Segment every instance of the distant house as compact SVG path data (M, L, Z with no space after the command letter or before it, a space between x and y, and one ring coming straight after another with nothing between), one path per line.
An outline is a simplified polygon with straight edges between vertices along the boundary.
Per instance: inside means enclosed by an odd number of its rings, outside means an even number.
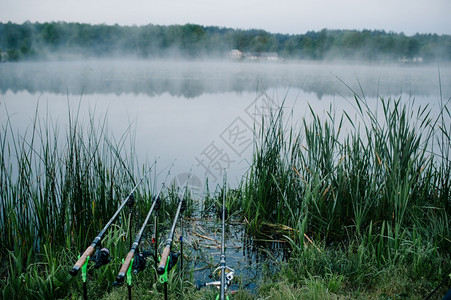
M257 52L246 52L245 54L244 52L244 57L246 60L250 60L254 61L259 60L259 53Z
M271 61L278 61L278 54L275 52L262 52L260 55L260 60Z
M275 52L248 52L244 54L244 58L247 60L256 61L270 61L274 62L279 60L278 54Z
M229 51L227 56L228 56L229 59L238 60L242 59L243 57L243 52L239 50L235 49L234 49L230 51Z
M423 57L418 57L408 58L404 57L400 59L398 59L399 62L404 63L423 63Z

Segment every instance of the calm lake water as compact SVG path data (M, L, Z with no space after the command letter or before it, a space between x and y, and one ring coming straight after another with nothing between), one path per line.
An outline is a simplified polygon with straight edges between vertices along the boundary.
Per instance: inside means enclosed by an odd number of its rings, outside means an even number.
M353 92L366 97L370 105L375 105L377 97L392 97L410 101L414 98L417 105L429 104L433 110L439 107L440 92L444 100L451 98L451 65L380 65L334 64L303 62L263 63L216 61L72 61L68 62L29 62L0 64L0 119L3 127L8 114L14 128L22 133L30 126L37 106L42 119L48 114L61 127L67 126L69 109L73 112L80 108L80 120L88 120L90 115L101 123L106 116L109 133L118 139L130 128L134 134L137 156L140 163L157 160L161 168L176 160L172 173L177 180L183 181L183 174L191 172L199 178L202 186L207 176L213 185L222 183L222 173L226 169L230 184L236 185L248 168L252 150L254 126L258 128L261 116L283 104L289 112L293 112L293 123L298 123L309 114L308 103L319 116L329 110L331 103L337 112L344 109L351 114L356 111L352 104Z

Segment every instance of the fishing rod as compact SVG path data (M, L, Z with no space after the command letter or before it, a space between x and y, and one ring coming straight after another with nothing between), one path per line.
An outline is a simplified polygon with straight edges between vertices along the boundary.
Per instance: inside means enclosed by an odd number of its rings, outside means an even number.
M160 194L165 185L167 179L170 174L171 170L174 165L174 162L171 167L168 171L167 175L158 193L154 196L154 200L145 220L140 230L135 239L134 243L131 245L130 250L124 261L113 285L119 285L123 283L127 271L129 271L131 264L135 274L144 269L147 256L151 255L148 250L141 253L137 251L143 234L151 215L154 210L155 212L155 219L157 218L157 214L159 210L161 203ZM131 300L131 278L127 278L129 289L129 297ZM157 234L155 231L155 237Z
M161 275L165 273L165 269L167 265L168 260L172 246L173 238L178 219L180 215L184 210L186 207L186 202L184 198L181 198L184 200L179 200L179 201L175 217L172 225L171 230L166 241L161 257L160 262L157 268L157 272L160 276Z
M143 234L151 215L155 208L160 206L161 201L158 195L153 202L151 207L143 224L135 239L129 252L124 261L116 278L116 281L112 284L115 285L121 284L124 282L124 278L128 269L133 262L135 255L138 251L137 251ZM142 267L138 265L135 269L136 274Z
M225 274L226 269L225 244L225 210L226 188L226 176L224 173L223 199L222 208L222 226L221 247L220 265L221 271L221 282L220 295L220 299L223 300L225 299Z
M96 247L100 244L103 237L105 233L117 217L125 205L133 205L134 201L134 197L133 194L138 187L143 181L152 168L155 163L152 164L139 181L134 187L128 196L124 199L119 207L113 216L99 233L88 248L84 252L79 258L73 267L69 272L72 276L76 276L82 267L87 267L86 264L89 259L94 253ZM109 253L108 249L104 248L100 250L101 257L98 256L95 267L98 268L103 265L109 263ZM86 282L84 277L82 281Z
M179 196L179 201L177 209L170 232L166 241L165 246L161 255L160 261L157 268L157 274L160 275L160 282L164 284L164 298L167 299L167 274L175 265L179 256L184 254L181 252L177 254L171 252L173 239L176 226L178 220L180 216L186 208L186 201L184 195L181 199Z
M153 254L155 271L157 269L158 265L158 237L159 239L158 232L158 216L159 208L160 207L156 208L156 212L154 218L154 235L152 241L154 245L154 252ZM176 160L174 160L161 187L159 193L156 195L159 196L161 191L161 190L164 186L168 178L171 173L171 170L174 165ZM155 273L156 278L157 278L157 274Z
M220 277L220 281L206 282L204 283L200 282L196 282L196 289L199 290L203 287L208 286L216 286L220 291L220 300L229 299L226 295L227 288L230 286L234 276L235 271L231 268L226 265L225 244L225 224L226 208L225 204L226 196L226 174L224 174L223 198L222 201L222 224L221 247L221 251L219 267L218 267L213 271L213 275L219 271Z

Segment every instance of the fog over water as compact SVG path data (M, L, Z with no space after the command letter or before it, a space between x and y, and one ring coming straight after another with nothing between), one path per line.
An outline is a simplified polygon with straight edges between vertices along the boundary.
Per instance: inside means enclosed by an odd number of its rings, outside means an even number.
M14 92L25 91L32 93L77 94L110 93L118 95L126 93L145 94L152 97L166 93L187 98L194 98L206 93L244 92L255 91L258 81L266 88L296 88L309 93L314 93L319 99L324 95L352 95L352 91L340 81L344 82L355 90L359 90L359 82L367 96L372 97L382 94L395 96L404 93L420 96L429 96L437 93L439 82L439 69L442 80L442 87L445 93L450 93L450 64L444 66L413 64L387 65L360 65L356 63L332 63L294 62L278 63L211 61L127 61L95 60L93 61L44 62L0 64L0 92L4 94L8 89Z
M377 96L397 98L401 96L404 102L414 99L419 106L429 104L432 109L438 109L440 94L445 101L451 97L451 65L366 65L338 63L287 62L267 63L216 61L129 61L85 61L0 63L0 118L3 127L8 115L16 131L23 132L30 126L37 104L39 113L43 117L49 112L53 121L64 127L67 123L68 106L71 110L77 110L80 104L81 120L86 121L90 115L100 122L107 115L108 131L119 139L128 128L132 130L139 162L158 160L161 168L176 159L174 174L192 171L204 182L206 175L213 184L222 182L222 169L226 169L232 184L236 184L248 168L253 142L253 127L258 127L261 116L283 103L289 113L293 109L293 123L298 125L308 112L309 103L317 114L323 115L332 103L337 111L344 109L353 116L353 91L374 104Z

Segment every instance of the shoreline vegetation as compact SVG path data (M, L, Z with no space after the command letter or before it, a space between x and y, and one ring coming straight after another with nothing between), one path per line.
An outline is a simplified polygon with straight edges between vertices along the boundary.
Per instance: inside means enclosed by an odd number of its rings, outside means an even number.
M136 58L141 59L182 58L186 59L209 58L221 58L273 61L296 60L354 61L380 63L390 62L413 63L417 64L428 63L447 62L451 61L451 35L417 34L410 36L400 33L371 30L336 30L324 29L320 31L310 31L304 34L293 35L267 32L263 30L253 29L245 30L192 24L163 26L152 24L141 26L97 25L64 22L36 23L26 22L22 24L9 23L0 23L0 62L28 60L72 60L94 58Z
M316 114L310 107L310 121L301 120L301 126L293 126L294 116L285 117L282 108L262 120L261 131L256 133L253 160L239 187L230 192L226 201L227 210L246 223L249 235L269 234L265 228L271 228L271 238L285 240L289 245L291 256L284 262L269 262L253 292L240 288L232 297L236 299L351 299L423 299L451 272L451 124L450 99L442 99L440 115L432 116L428 107L419 107L411 102L405 103L398 99L378 99L381 111L373 112L364 98L355 95L354 100L355 112L336 115L333 108L324 116ZM2 299L73 299L81 297L82 285L80 278L72 278L68 273L81 249L85 248L117 208L122 197L148 167L139 165L134 154L133 132L128 131L118 140L109 138L107 118L98 121L91 117L87 123L79 122L78 112L70 112L68 123L63 130L48 117L36 115L27 132L19 136L8 120L2 120L0 132L0 241L3 246L0 251L1 265L0 290ZM128 216L123 212L118 223L106 235L101 245L110 249L113 260L99 270L89 269L88 296L101 299L123 299L126 289L111 287L121 261L128 249ZM214 290L195 291L193 280L193 269L186 267L183 273L175 272L169 274L169 296L187 299L214 299ZM155 279L155 271L151 266L134 278L133 291L135 299L151 299L162 296L162 287ZM151 204L154 183L148 178L137 191L137 220L141 219ZM164 194L160 223L173 214L176 203L174 190ZM206 204L222 199L219 191L207 196ZM194 212L193 201L188 201L187 216ZM442 297L449 286L449 282L435 294ZM346 122L351 130L341 130Z

